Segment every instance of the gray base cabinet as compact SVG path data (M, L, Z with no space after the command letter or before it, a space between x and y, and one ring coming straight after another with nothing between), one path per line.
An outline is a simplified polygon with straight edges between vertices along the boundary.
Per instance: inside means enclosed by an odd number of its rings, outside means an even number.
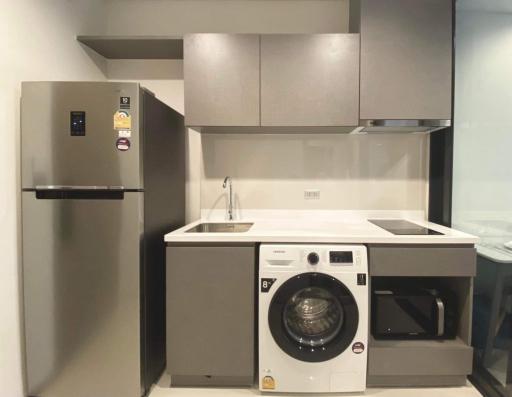
M403 246L372 245L368 247L369 261L370 287L392 278L396 280L398 278L406 285L409 279L422 279L427 284L432 282L454 292L457 298L458 327L455 339L437 340L379 340L370 335L369 342L368 373L367 385L372 386L456 386L465 384L467 375L471 374L472 368L473 349L471 345L473 278L476 274L476 249L471 246Z
M255 314L255 245L194 246L186 245L172 245L167 247L167 298L166 303L167 325L167 370L171 377L171 386L234 386L253 385L254 380Z

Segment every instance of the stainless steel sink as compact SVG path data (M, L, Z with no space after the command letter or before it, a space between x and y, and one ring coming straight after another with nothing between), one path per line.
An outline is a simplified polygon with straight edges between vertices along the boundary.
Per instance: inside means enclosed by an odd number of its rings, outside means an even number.
M185 231L188 233L241 233L246 232L252 227L253 223L201 223Z

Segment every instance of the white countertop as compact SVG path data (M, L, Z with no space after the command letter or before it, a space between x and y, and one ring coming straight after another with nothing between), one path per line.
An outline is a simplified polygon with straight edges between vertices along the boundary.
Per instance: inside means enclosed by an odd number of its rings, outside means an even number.
M235 233L188 233L187 230L201 223L227 222L223 220L207 218L196 221L165 235L164 242L250 242L273 243L362 243L385 244L476 244L479 239L474 236L435 224L415 219L402 218L442 233L444 235L395 235L365 220L352 217L348 218L333 216L329 219L309 217L286 218L282 217L264 218L243 218L232 222L255 223L247 232ZM377 219L375 216L370 219ZM386 219L382 217L378 219Z

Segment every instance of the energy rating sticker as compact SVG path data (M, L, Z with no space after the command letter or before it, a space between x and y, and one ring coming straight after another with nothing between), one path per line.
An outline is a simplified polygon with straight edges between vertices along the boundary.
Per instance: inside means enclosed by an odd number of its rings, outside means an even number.
M131 128L131 117L128 111L124 110L119 110L114 114L113 119L114 130L130 130Z

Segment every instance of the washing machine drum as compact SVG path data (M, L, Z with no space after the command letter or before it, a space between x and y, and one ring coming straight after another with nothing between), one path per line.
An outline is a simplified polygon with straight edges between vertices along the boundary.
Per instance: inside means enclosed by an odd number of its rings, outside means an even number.
M331 276L321 273L305 273L296 276L284 282L275 293L270 305L268 318L270 330L276 342L284 352L299 360L309 362L319 362L331 359L339 355L349 347L357 331L359 317L356 303L351 293L342 282Z

